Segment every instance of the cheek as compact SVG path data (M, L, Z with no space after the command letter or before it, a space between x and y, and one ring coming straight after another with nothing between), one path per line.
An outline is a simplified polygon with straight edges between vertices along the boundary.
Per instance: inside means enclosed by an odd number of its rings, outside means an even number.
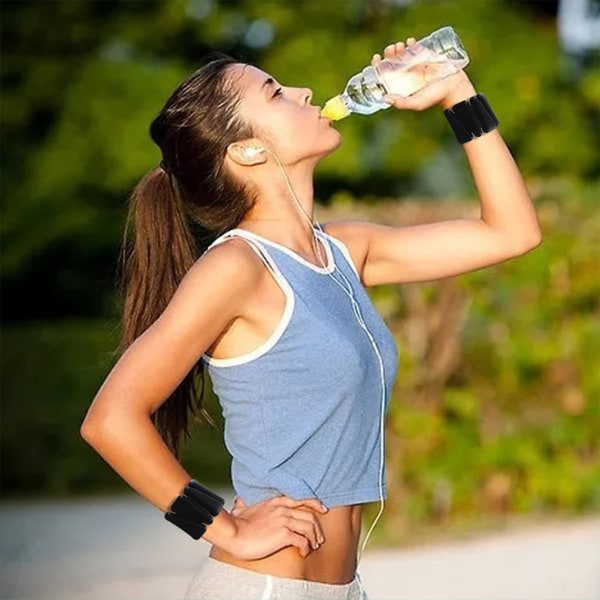
M302 143L304 138L311 133L310 124L306 116L291 111L274 118L274 129L283 143L289 138L296 143Z
M282 157L295 157L304 155L308 152L312 151L327 138L331 141L332 133L326 122L306 115L282 110L271 109L262 119L263 126L262 131L272 147L277 148Z
M295 119L291 125L293 140L297 145L307 148L315 147L323 137L327 135L327 123L311 115L308 116L304 115Z
M300 118L296 115L284 114L277 114L273 111L269 120L268 125L263 130L270 141L272 146L278 149L287 156L293 155L315 142L315 124L308 123L306 118Z
M294 124L289 115L281 111L271 109L262 116L260 123L260 131L265 140L270 143L272 147L279 148L286 146L287 140L297 134Z

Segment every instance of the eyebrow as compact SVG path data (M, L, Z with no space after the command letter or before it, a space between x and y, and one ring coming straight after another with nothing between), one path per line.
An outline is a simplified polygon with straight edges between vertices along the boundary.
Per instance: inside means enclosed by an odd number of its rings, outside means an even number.
M261 92L265 87L267 85L273 85L274 83L274 81L272 77L268 77L263 83L261 86Z

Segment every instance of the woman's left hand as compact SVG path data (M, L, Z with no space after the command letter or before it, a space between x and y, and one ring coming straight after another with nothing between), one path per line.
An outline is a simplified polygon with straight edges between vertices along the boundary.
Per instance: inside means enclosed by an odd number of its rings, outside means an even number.
M444 109L450 107L454 104L477 94L477 92L464 70L459 71L429 84L407 98L397 94L386 94L383 99L397 109L422 111L435 105L439 105ZM402 42L388 45L384 50L384 58L392 59L399 58L406 51L406 47L410 47L416 44L415 37L408 37L406 45ZM424 62L411 68L423 73L423 78L427 80L428 63ZM383 60L379 54L375 54L371 62L372 66Z

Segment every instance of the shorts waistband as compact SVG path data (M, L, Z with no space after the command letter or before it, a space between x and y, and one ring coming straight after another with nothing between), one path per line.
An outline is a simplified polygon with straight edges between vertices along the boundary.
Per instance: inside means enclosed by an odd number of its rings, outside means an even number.
M347 597L351 589L360 586L358 573L355 573L353 580L347 583L341 584L334 584L303 579L286 577L259 572L218 560L208 555L207 559L216 567L224 571L229 571L234 577L245 577L249 580L259 580L267 582L273 590L306 592L316 595L313 597L325 600L332 599L343 599Z

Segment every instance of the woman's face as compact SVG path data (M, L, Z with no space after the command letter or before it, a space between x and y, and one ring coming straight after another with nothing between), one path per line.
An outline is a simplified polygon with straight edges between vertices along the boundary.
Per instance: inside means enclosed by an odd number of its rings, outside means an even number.
M319 107L311 104L312 92L309 88L283 86L279 81L263 71L251 65L240 64L233 67L236 71L234 78L235 84L241 88L241 101L238 109L243 119L253 124L259 138L278 156L281 161L288 164L309 157L322 157L332 152L341 144L341 135L331 124L329 119L321 116Z

